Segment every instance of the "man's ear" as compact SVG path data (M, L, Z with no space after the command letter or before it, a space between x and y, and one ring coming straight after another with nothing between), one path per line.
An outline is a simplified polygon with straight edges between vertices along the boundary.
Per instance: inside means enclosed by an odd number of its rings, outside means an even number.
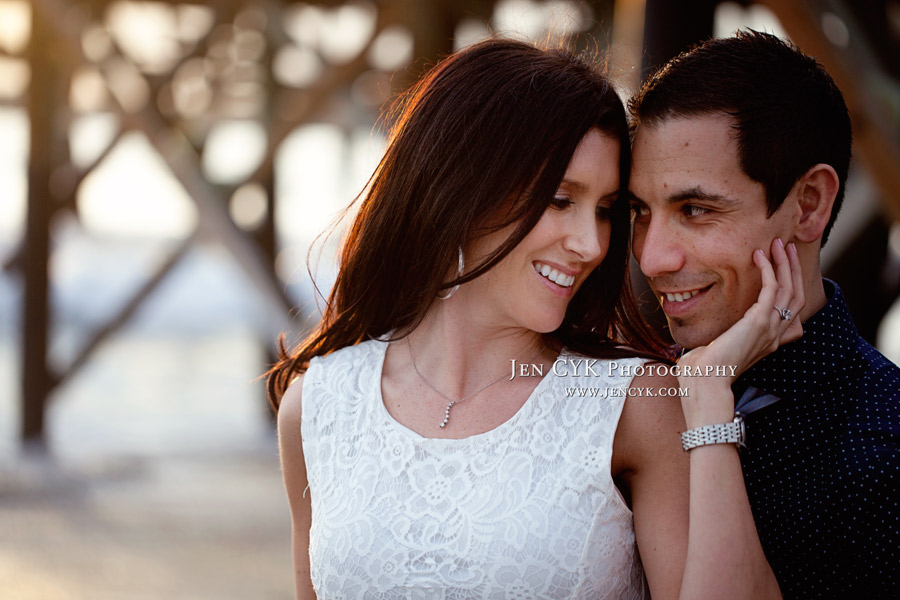
M794 235L800 242L811 243L821 238L830 218L833 206L840 184L839 179L834 169L829 165L820 163L810 168L796 183L792 191L796 195L799 214L799 219L795 226Z

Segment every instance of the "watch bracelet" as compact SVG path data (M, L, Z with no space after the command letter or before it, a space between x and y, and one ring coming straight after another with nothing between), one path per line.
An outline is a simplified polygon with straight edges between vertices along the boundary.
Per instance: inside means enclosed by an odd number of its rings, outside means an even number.
M715 424L698 427L681 433L681 439L683 450L686 452L698 447L705 445L731 443L741 445L743 441L741 434L741 424L734 422Z

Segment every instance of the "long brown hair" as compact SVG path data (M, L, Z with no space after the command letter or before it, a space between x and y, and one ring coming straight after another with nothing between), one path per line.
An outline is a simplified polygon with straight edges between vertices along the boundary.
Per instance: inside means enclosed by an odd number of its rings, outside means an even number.
M611 358L639 354L660 357L665 351L637 311L628 276L630 224L626 195L630 166L630 147L624 105L595 62L562 48L544 50L519 41L490 38L445 58L399 100L392 113L397 116L388 147L362 198L360 209L342 245L339 272L318 328L289 353L279 338L279 360L268 373L267 392L275 411L290 380L305 371L311 358L372 338L401 337L421 321L439 292L481 276L511 251L535 225L555 195L578 143L594 127L620 142L620 198L613 204L611 244L604 262L587 278L568 306L563 324L546 339L555 348L565 347L595 357ZM507 241L461 277L445 283L446 274L456 271L458 249L477 236L516 224Z

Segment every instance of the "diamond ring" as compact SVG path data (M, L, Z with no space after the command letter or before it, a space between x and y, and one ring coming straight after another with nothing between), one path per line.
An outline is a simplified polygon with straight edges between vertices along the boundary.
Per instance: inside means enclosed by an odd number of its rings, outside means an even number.
M785 308L780 308L776 306L773 306L773 309L779 313L782 320L790 320L792 317L792 310Z

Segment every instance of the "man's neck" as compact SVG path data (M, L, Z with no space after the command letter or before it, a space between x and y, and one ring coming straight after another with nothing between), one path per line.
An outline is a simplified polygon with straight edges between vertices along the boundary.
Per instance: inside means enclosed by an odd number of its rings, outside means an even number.
M806 244L796 241L796 247L803 277L805 303L798 316L801 323L806 321L826 305L828 299L825 293L822 277L820 258L821 245L818 241Z
M825 292L821 273L817 268L812 277L807 279L804 286L805 302L804 306L799 315L801 322L805 322L826 305L828 299Z

